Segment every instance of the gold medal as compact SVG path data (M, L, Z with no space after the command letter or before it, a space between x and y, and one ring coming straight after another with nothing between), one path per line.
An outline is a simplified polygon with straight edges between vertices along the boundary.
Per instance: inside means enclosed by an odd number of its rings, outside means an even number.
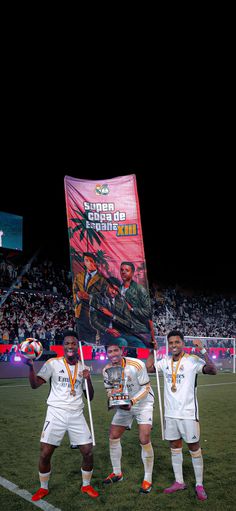
M75 365L74 374L73 378L70 370L69 365L64 357L64 363L66 367L70 382L71 386L71 388L70 395L75 396L76 396L76 391L74 390L74 386L76 381L78 370L78 361Z
M172 383L171 390L172 392L176 392L177 390L176 382L177 378L177 374L180 364L181 360L184 355L184 353L182 353L177 363L175 370L174 371L173 359L173 357L171 361L172 375Z

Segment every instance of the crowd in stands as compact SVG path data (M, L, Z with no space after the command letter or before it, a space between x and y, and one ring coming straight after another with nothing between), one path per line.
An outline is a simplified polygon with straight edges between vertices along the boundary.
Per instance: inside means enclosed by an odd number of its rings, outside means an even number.
M63 331L67 328L75 329L74 311L72 299L72 282L70 272L64 268L57 268L50 261L34 262L29 267L17 266L2 258L0 262L0 342L5 344L12 343L18 344L27 337L39 338L47 350L53 344L63 342ZM157 335L164 336L173 328L179 328L187 336L222 337L226 338L235 336L236 310L234 297L214 295L210 296L198 295L179 289L167 288L161 289L154 284L151 288L151 298L155 330ZM6 299L6 293L15 281L14 288ZM221 340L222 346L228 341Z
M153 315L153 320L159 335L164 335L173 328L177 328L184 332L185 336L219 337L224 338L231 337L235 337L236 311L236 302L233 296L214 295L208 296L202 294L198 294L181 289L166 288L160 290L156 285L151 290L151 296ZM224 342L228 342L222 340L220 345L224 346Z
M16 289L28 290L44 292L58 293L69 297L71 293L71 273L66 268L57 266L50 261L37 262L37 260L34 261L25 265L17 265L3 258L0 260L0 288L9 288L14 281Z

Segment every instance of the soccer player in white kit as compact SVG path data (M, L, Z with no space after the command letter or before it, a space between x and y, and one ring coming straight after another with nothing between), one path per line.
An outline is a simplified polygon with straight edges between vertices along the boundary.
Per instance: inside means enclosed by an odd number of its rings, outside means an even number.
M122 367L124 372L124 378L127 378L127 384L129 397L131 401L131 405L123 405L119 407L113 417L110 429L109 441L110 455L113 471L102 483L107 484L122 481L123 477L121 469L121 461L122 451L120 439L126 429L130 429L134 418L136 419L139 431L139 438L141 446L141 456L144 467L144 479L140 488L140 493L150 493L152 486L152 476L154 456L151 440L151 433L152 425L154 396L145 365L142 361L135 358L127 357L123 357L122 353L122 349L119 345L119 342L114 339L106 348L108 357L110 361L103 370L104 384L109 397L111 390L106 369L117 365Z
M203 486L203 460L199 441L200 435L198 405L196 392L197 390L197 373L212 374L216 374L217 371L215 366L209 358L206 350L200 340L194 340L193 342L203 356L204 360L195 355L189 355L184 352L184 337L182 333L176 329L168 333L168 342L169 350L173 355L164 358L154 366L154 361L153 354L150 354L146 363L148 372L155 372L155 370L162 370L164 378L165 439L170 441L172 465L175 477L175 481L170 487L165 489L164 493L169 494L186 488L183 478L183 473L182 466L183 462L182 449L182 438L188 445L194 470L196 482L195 490L198 500L207 500L207 495Z
M88 367L83 370L81 362L78 359L78 341L75 333L68 330L64 335L64 357L53 358L48 360L41 368L37 375L34 370L33 361L27 360L30 369L29 376L29 380L32 388L36 389L46 382L50 381L51 387L47 401L48 407L47 413L41 436L39 467L39 477L41 485L40 489L33 495L32 500L36 501L44 497L49 493L48 486L49 479L51 472L51 458L56 447L60 446L62 440L67 430L71 445L78 445L83 458L81 470L82 474L82 484L81 491L95 499L99 494L90 484L93 468L92 437L83 414L83 393L85 394L84 380L87 380L90 400L92 399L94 392Z

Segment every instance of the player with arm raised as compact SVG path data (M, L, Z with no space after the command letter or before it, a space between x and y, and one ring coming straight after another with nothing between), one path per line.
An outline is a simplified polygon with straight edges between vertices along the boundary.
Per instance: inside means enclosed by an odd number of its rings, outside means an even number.
M153 354L151 353L148 358L146 364L148 372L154 372L162 369L164 378L165 439L170 441L172 465L175 477L175 481L170 487L165 489L164 493L169 494L186 488L183 478L183 473L182 466L183 462L182 449L182 439L187 443L191 457L196 481L196 485L195 489L198 500L207 500L207 495L203 486L203 461L201 449L199 441L200 437L199 418L197 396L197 374L199 373L215 375L217 371L215 366L208 355L200 340L193 341L195 346L199 349L205 360L195 355L189 355L184 352L184 337L182 333L176 329L168 333L168 345L171 356L165 357L155 365Z
M33 495L32 500L36 501L44 497L49 493L48 484L51 472L51 458L56 447L60 446L62 440L67 430L71 445L78 445L83 458L81 470L82 474L82 484L81 491L94 498L100 494L90 485L93 469L93 464L92 441L91 434L83 414L83 392L85 395L84 384L86 378L90 400L92 400L94 392L90 376L89 368L83 369L82 364L78 358L78 343L76 334L68 330L64 335L64 357L54 358L48 360L41 368L37 375L35 372L33 363L30 359L26 362L29 366L29 380L32 388L36 389L46 382L50 381L51 387L47 401L48 407L47 413L41 436L39 467L39 477L41 485L40 489Z

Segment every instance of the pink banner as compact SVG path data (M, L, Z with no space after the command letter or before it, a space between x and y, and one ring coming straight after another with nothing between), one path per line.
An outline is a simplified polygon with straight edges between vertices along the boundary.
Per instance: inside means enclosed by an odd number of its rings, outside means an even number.
M137 186L135 174L101 181L93 181L65 176L65 191L71 262L71 267L73 275L73 293L79 337L84 340L109 344L109 335L111 342L113 336L123 339L123 345L142 347L149 345L151 312L147 278ZM115 294L115 313L112 310L112 294ZM114 321L111 315L116 316Z

